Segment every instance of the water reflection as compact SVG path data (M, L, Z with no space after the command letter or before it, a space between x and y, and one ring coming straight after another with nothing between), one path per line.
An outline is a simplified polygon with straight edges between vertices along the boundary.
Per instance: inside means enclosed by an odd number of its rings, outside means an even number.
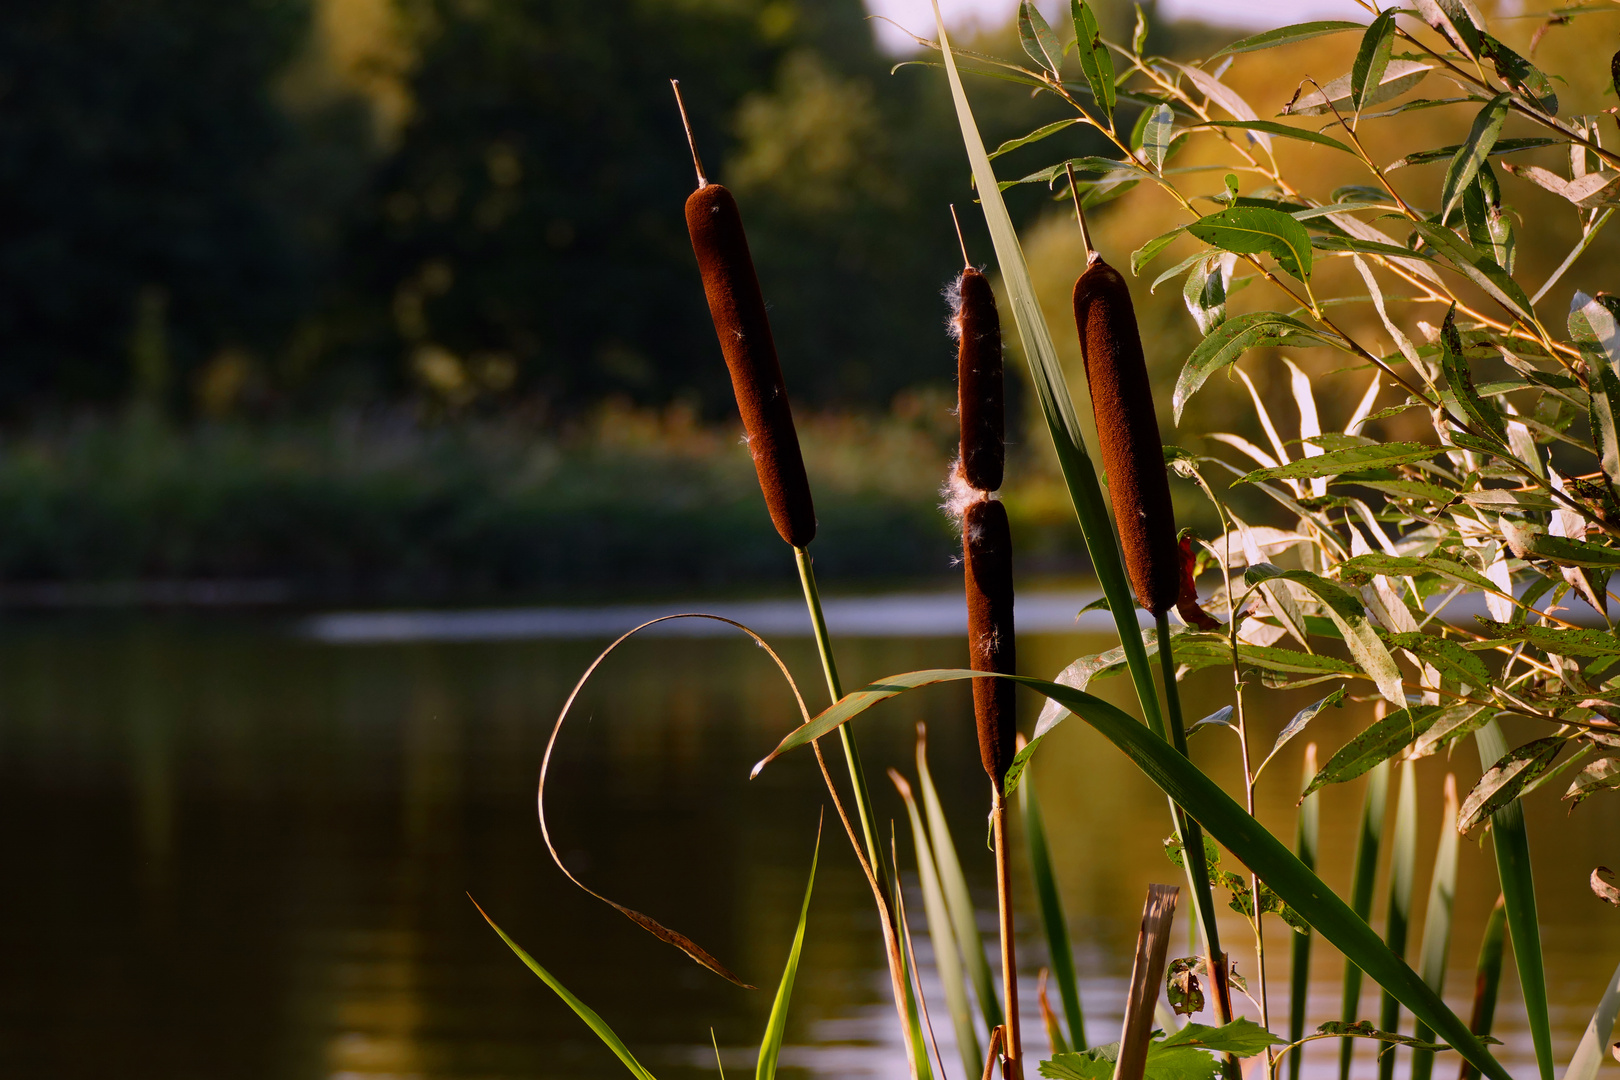
M621 1068L480 922L467 892L622 1033L660 1078L714 1075L711 1025L728 1067L747 1072L770 997L729 987L568 885L545 858L533 817L533 781L555 709L598 645L563 640L335 646L296 637L283 625L151 620L13 624L0 640L0 810L12 826L0 834L5 918L0 932L0 1073L17 1076L166 1078L609 1077ZM795 720L791 696L760 652L745 640L664 638L630 645L584 694L558 748L552 796L558 849L587 883L692 935L752 982L773 987L787 949L823 796L810 756L789 756L750 783L747 769ZM1072 723L1050 736L1037 772L1072 924L1093 1041L1113 1039L1141 896L1147 882L1177 880L1159 847L1169 827L1162 797L1099 739ZM783 1065L795 1075L902 1075L868 895L837 833L829 833ZM1620 953L1620 925L1583 885L1591 865L1616 861L1617 801L1594 798L1566 822L1553 791L1530 807L1560 1057L1566 1056ZM969 728L966 687L939 687L888 703L860 724L867 766L911 769L914 722L930 722L932 761L971 881L989 915L991 864L982 841L986 792ZM949 638L842 641L846 681L963 661L965 648ZM1495 874L1486 851L1464 844L1450 996L1464 997ZM1359 787L1326 792L1323 841L1330 884L1344 886ZM1418 897L1438 829L1440 776L1452 767L1466 786L1478 771L1471 754L1423 763ZM1263 820L1290 834L1299 746L1280 756L1259 803ZM1055 634L1020 643L1026 669L1048 673L1107 640ZM1311 992L1316 1020L1336 1015L1339 961L1319 947ZM1200 735L1194 750L1213 775L1231 784L1239 769L1235 745L1221 732ZM1520 1072L1532 1057L1512 992L1502 1012L1503 1053ZM786 640L783 652L815 701L816 669L808 640ZM1285 1003L1286 930L1272 921L1273 1004ZM1361 719L1349 711L1320 718L1313 736L1332 749ZM1309 690L1253 720L1267 742ZM1218 672L1191 687L1189 711L1224 692ZM938 995L934 1015L948 1069L956 1065ZM905 819L887 787L875 791L882 818ZM1021 946L1033 971L1042 946L1034 933ZM1235 917L1225 929L1235 950L1244 931ZM1123 704L1127 685L1096 684Z

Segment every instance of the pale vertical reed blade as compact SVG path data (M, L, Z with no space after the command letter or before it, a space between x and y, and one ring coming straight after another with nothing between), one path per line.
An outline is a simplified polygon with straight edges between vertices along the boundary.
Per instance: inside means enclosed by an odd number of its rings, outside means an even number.
M1541 1080L1554 1080L1549 1009L1544 964L1527 832L1521 803L1516 800L1492 815L1491 836L1505 904L1508 937L1512 947ZM1475 740L1483 769L1490 768L1507 753L1506 741L1495 719L1475 731Z
M899 993L903 1009L903 1026L907 1041L907 1051L914 1080L934 1080L925 1029L926 1021L926 1007L920 998L920 981L917 976L915 956L909 929L906 919L897 858L892 857L894 853L893 825L891 821L891 864L893 877L890 883L890 894L894 899L895 927L900 949L901 973L905 984Z
M1402 762L1394 830L1391 845L1390 877L1386 919L1385 941L1392 952L1404 958L1410 924L1413 881L1415 875L1417 818L1415 762L1407 760ZM1386 990L1382 992L1378 1026L1381 1031L1398 1031L1400 1003ZM1397 1044L1383 1049L1379 1057L1379 1080L1393 1080Z
M1143 1080L1148 1050L1155 1023L1155 1008L1164 976L1179 887L1155 884L1149 886L1137 942L1125 1008L1118 1054L1112 1080Z
M1456 828L1459 810L1456 777L1448 772L1444 784L1444 801L1440 835L1428 899L1420 952L1420 973L1426 983L1438 993L1443 993L1452 932L1453 910L1456 887L1459 836ZM1410 1080L1431 1080L1434 1052L1414 1048ZM1432 1041L1433 1031L1419 1019L1415 1024L1414 1037L1421 1041Z
M1387 760L1369 770L1352 872L1351 909L1355 915L1366 922L1370 914L1388 797L1389 766ZM1348 958L1345 962L1341 1020L1350 1024L1357 1020L1363 971ZM1339 1079L1348 1080L1355 1040L1343 1039L1340 1046Z
M1505 900L1500 895L1488 918L1482 937L1476 965L1475 989L1471 1011L1470 1030L1476 1035L1487 1036L1491 1033L1499 990L1504 952L1505 924ZM1478 1080L1481 1074L1477 1066L1465 1059L1460 1065L1459 1080Z
M1046 834L1043 814L1032 780L1031 772L1027 769L1017 792L1024 823L1024 830L1042 925L1045 932L1052 976L1056 983L1068 1031L1067 1043L1075 1049L1087 1049L1081 1003L1073 959L1072 947L1062 900L1058 887Z
M972 901L943 810L928 767L926 751L926 727L918 723L917 765L922 806L927 820L930 844L935 854L941 884L965 967L974 989L987 1030L1002 1025L1002 1010L994 986L994 979L975 917Z
M1596 1080L1599 1069L1612 1043L1617 1016L1620 1012L1620 967L1616 967L1605 992L1588 1024L1564 1074L1563 1080Z
M1304 1037L1307 1021L1310 980L1310 959L1314 933L1294 933L1291 944L1289 1042L1297 1043ZM1307 869L1315 870L1319 839L1319 792L1314 792L1303 800L1299 808L1296 829L1296 854ZM1317 746L1313 741L1305 748L1302 789L1307 786L1317 773ZM1299 1046L1289 1057L1289 1080L1299 1080L1305 1046Z
M961 959L930 841L910 785L897 771L890 769L889 774L906 806L916 850L919 878L936 970L940 979L956 1038L965 1076L972 1077L979 1068L983 1057L974 1023L972 1006L968 996Z

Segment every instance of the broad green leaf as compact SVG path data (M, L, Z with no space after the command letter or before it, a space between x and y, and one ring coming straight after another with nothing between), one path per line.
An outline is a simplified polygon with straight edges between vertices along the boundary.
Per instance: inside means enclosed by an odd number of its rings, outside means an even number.
M1522 804L1512 801L1493 814L1491 833L1502 890L1509 936L1519 974L1521 990L1541 1080L1554 1080L1548 999L1533 874ZM1507 755L1507 747L1499 725L1493 719L1474 733L1482 768L1489 770Z
M1102 41L1100 27L1094 13L1086 0L1071 0L1071 16L1076 35L1076 46L1082 70L1091 89L1095 100L1104 113L1104 118L1111 120L1116 104L1115 76L1112 58L1108 48Z
M1233 43L1213 55L1210 59L1214 60L1229 55L1266 49L1289 43L1332 34L1361 29L1363 24L1339 20L1325 20L1291 25L1256 34Z
M1308 280L1311 270L1311 249L1310 238L1304 227L1289 215L1276 210L1258 207L1233 207L1206 216L1187 226L1188 232L1214 246L1239 254L1269 254L1276 258L1285 271L1302 280Z
M1314 131L1293 127L1276 122L1277 121L1253 120L1206 121L1193 126L1207 127L1235 128L1266 133L1328 146L1349 153L1354 153L1351 147L1338 140Z
M992 160L1012 151L1045 139L1059 131L1083 122L1078 118L1070 118L1045 125L1021 137L1003 143L988 157Z
M1387 172L1406 167L1453 159L1464 149L1464 144L1451 144L1443 146L1414 152L1397 159L1384 168ZM1557 140L1540 137L1525 137L1521 138L1497 139L1489 150L1488 156L1498 156L1557 144Z
M1204 826L1212 837L1270 887L1335 948L1393 992L1403 1005L1494 1080L1513 1080L1464 1024L1403 960L1391 953L1371 927L1227 793L1162 739L1118 707L1082 691L1028 676L997 676L1012 680L1054 700L1084 721L1126 755L1144 775ZM789 734L762 764L833 731L872 706L920 686L985 677L983 672L957 669L908 672L883 678L855 691Z
M1055 75L1060 75L1063 55L1062 45L1032 0L1021 0L1018 17L1018 25L1021 43L1026 53L1038 64Z
M1346 74L1322 86L1320 90L1313 88L1307 93L1303 87L1282 111L1282 115L1308 115L1312 116L1332 114L1336 110L1345 111L1350 99L1352 72ZM1381 79L1365 93L1362 107L1382 103L1410 90L1423 80L1432 69L1432 65L1408 60L1393 60L1387 66Z
M1441 452L1443 447L1411 442L1393 442L1366 446L1355 446L1297 460L1284 465L1253 471L1234 483L1254 483L1277 479L1303 479L1338 476L1343 474L1429 460Z
M1041 920L1046 939L1053 980L1057 985L1071 1042L1076 1049L1087 1049L1083 1015L1066 916L1046 837L1043 814L1034 789L1033 778L1026 774L1018 791L1018 799L1025 827L1025 835ZM977 1061L967 1075L979 1067Z
M1378 552L1371 552L1346 560L1336 568L1339 579L1347 584L1359 586L1375 576L1398 577L1413 577L1425 574L1437 574L1486 591L1499 591L1492 581L1465 563L1440 556L1394 556Z
M1367 102L1369 87L1376 88L1380 83L1390 61L1395 29L1395 9L1380 13L1366 29L1353 64L1350 80L1350 107L1358 114Z
M1418 632L1391 633L1384 638L1391 647L1404 649L1415 654L1458 682L1477 689L1482 689L1490 684L1490 673L1478 657L1453 641Z
M1617 1015L1620 1015L1620 967L1617 967L1563 1074L1563 1080L1596 1080L1600 1066L1607 1055L1606 1051L1612 1044Z
M810 872L793 941L773 1003L762 1042L756 1068L756 1080L774 1080L785 1033L790 1003L802 952L819 853L820 835L818 830L817 842L813 854Z
M640 1064L620 1038L595 1012L576 997L504 932L477 903L473 901L480 914L517 957L573 1010L638 1080L654 1080L652 1074Z
M1487 770L1462 804L1458 825L1458 831L1466 832L1481 824L1488 817L1515 801L1524 788L1549 767L1568 742L1567 737L1554 735L1541 738L1514 749L1499 759Z
M1162 169L1170 144L1173 128L1173 114L1167 105L1160 105L1149 113L1143 129L1142 149L1156 171Z
M1190 1022L1165 1037L1160 1044L1165 1047L1194 1046L1222 1053L1229 1053L1241 1057L1255 1056L1271 1046L1284 1044L1284 1040L1249 1019L1240 1018L1219 1026L1210 1026Z
M1442 325L1440 337L1442 369L1448 381L1450 389L1466 418L1482 431L1503 443L1506 439L1506 426L1498 411L1481 398L1474 384L1471 371L1464 353L1462 340L1455 322L1455 304L1451 304Z
M1385 698L1394 704L1404 704L1405 698L1398 667L1368 620L1360 600L1337 584L1305 570L1282 570L1267 563L1251 565L1245 572L1245 579L1250 585L1280 579L1303 586L1323 602L1326 613L1342 634L1343 639L1363 671L1372 678Z
M1196 347L1184 365L1173 393L1173 413L1177 425L1188 401L1213 373L1235 362L1250 348L1283 346L1290 347L1342 346L1342 342L1315 329L1292 317L1274 312L1255 312L1232 317L1222 324Z
M1410 745L1433 724L1441 710L1435 706L1415 706L1395 711L1370 725L1354 737L1331 757L1306 788L1306 796L1330 784L1344 782L1364 774L1377 765L1390 759Z
M1185 231L1183 226L1177 226L1154 238L1132 253L1130 264L1133 276L1139 275L1141 268L1154 258Z
M1533 307L1522 289L1503 268L1462 242L1458 236L1449 229L1424 221L1413 221L1413 228L1420 233L1427 242L1450 261L1454 267L1495 299L1527 321L1534 322Z
M1471 183L1499 137L1511 100L1511 95L1501 94L1492 99L1476 116L1467 138L1448 167L1442 186L1441 221L1447 219L1461 200L1465 188Z

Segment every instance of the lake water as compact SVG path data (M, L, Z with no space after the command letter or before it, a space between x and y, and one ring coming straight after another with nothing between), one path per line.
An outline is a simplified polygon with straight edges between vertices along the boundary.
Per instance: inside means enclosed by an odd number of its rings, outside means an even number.
M546 857L534 818L534 781L561 700L604 643L534 630L459 634L397 619L388 633L323 620L153 617L12 618L0 639L0 1076L143 1080L622 1077L620 1065L481 922L468 894L622 1034L659 1078L715 1075L711 1027L729 1072L748 1075L772 991L742 991L705 972L569 884ZM668 636L630 642L586 690L560 740L548 802L559 850L586 883L689 934L750 981L772 989L789 945L824 795L812 758L801 751L749 781L749 769L797 720L791 696L760 649L736 637ZM1100 738L1072 722L1050 736L1035 764L1070 920L1093 1042L1114 1038L1145 886L1182 880L1161 852L1169 826L1163 798ZM870 902L841 833L828 828L789 1031L785 1076L904 1076ZM1620 913L1594 899L1585 882L1594 864L1620 865L1620 798L1596 797L1567 818L1555 786L1529 805L1561 1069L1620 955ZM911 862L903 809L882 774L889 765L913 775L914 724L929 723L931 760L969 876L990 920L992 870L982 839L989 794L976 755L965 685L929 688L881 706L858 724L880 818L899 822L902 864ZM837 642L846 685L905 670L963 664L966 652L946 606L940 623L871 626ZM1488 851L1464 841L1448 998L1464 1011L1480 929L1497 890ZM1019 650L1024 670L1048 675L1111 639L1033 617ZM1324 792L1324 876L1344 888L1361 790L1355 782ZM1471 746L1454 759L1422 762L1419 912L1438 828L1441 776L1454 767L1465 790L1479 772ZM1291 836L1303 737L1269 768L1259 814L1280 835ZM1517 1076L1535 1072L1510 967L1497 1032ZM818 666L801 626L782 625L782 650L813 706L823 702ZM1312 984L1312 1024L1337 1016L1340 961L1319 944ZM1195 737L1195 754L1212 775L1236 791L1236 741L1219 731ZM1265 744L1311 693L1252 695L1257 743ZM1271 919L1273 1028L1285 1028L1287 931ZM1367 717L1351 708L1315 720L1311 734L1330 753ZM1193 717L1224 703L1230 684L1207 672L1186 689ZM1033 910L1022 916L1027 1003L1042 950ZM1254 974L1236 915L1223 928L1242 972ZM932 1009L950 1075L960 1073L937 993ZM1315 1043L1308 1072L1331 1076L1332 1046ZM1093 687L1125 705L1129 685L1114 679ZM577 633L629 627L622 610ZM1032 1056L1045 1055L1037 1020L1025 1024ZM1361 1015L1376 1017L1376 996L1366 990ZM1374 1075L1370 1051L1358 1059L1358 1076Z

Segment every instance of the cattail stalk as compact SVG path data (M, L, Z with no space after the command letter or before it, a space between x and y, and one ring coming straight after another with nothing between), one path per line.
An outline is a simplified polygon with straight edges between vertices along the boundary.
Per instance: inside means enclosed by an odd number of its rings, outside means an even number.
M1012 545L1005 505L989 496L1003 481L1005 454L1004 380L999 323L993 293L983 273L965 266L952 292L957 308L953 325L959 340L959 377L960 457L950 485L966 503L961 516L971 669L1002 674L1016 674ZM998 909L1006 1025L1002 1048L1004 1080L1020 1080L1022 1071L1005 779L1016 750L1016 685L1007 679L986 678L973 680L975 722L981 761L993 785L992 823L997 872Z
M1139 604L1155 616L1169 734L1176 751L1188 755L1167 614L1181 594L1181 556L1149 377L1129 289L1123 277L1092 248L1072 168L1068 177L1089 262L1073 289L1073 308L1105 472L1127 573ZM1223 1024L1233 1020L1227 964L1221 946L1199 825L1172 801L1171 811L1177 837L1181 841L1194 909L1202 929L1217 1014ZM1228 1054L1223 1065L1229 1080L1238 1080L1240 1072L1236 1058Z

